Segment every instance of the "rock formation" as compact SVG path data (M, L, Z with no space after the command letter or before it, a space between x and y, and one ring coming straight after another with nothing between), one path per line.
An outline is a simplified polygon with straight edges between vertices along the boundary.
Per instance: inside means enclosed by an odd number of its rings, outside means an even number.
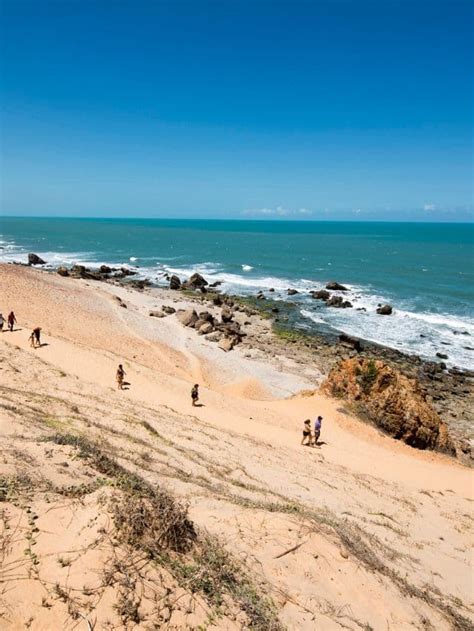
M441 421L436 411L430 406L417 381L407 377L381 360L352 358L343 360L332 370L322 386L323 391L333 396L342 398L354 404L357 410L377 426L391 436L419 449L431 449L455 455L455 450L446 425Z

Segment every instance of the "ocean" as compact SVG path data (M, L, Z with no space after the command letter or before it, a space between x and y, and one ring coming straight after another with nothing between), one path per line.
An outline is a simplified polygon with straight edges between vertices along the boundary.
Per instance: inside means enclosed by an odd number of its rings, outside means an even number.
M343 332L429 359L437 359L436 352L448 355L447 364L471 369L474 365L474 224L267 221L124 219L25 218L2 217L0 221L0 262L26 262L28 252L36 252L51 266L77 263L93 266L101 264L124 265L137 269L139 276L163 285L165 274L175 273L183 279L198 270L209 282L222 281L222 291L244 295L254 295L260 290L275 289L267 296L275 301L291 300L294 304L292 323L297 329L321 332ZM352 309L331 308L309 296L307 291L321 288L332 279L349 287L346 297L354 304ZM389 302L394 308L392 316L382 316L375 313L377 304ZM296 288L300 293L289 298L286 292L288 288ZM7 311L11 305L0 305L1 310Z

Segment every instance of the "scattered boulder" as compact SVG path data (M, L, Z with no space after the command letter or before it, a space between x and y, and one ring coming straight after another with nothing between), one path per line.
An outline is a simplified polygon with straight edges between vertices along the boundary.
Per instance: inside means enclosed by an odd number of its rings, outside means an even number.
M353 403L360 412L377 426L391 436L419 449L431 449L455 455L455 449L446 425L427 401L418 381L407 377L399 371L380 360L357 358L343 359L331 371L321 388L327 393Z
M223 323L227 323L231 322L233 318L233 314L232 311L229 306L225 305L222 307L221 314L221 318Z
M176 311L176 309L170 306L164 305L162 307L162 311L165 313L170 315L175 313Z
M383 305L379 305L376 311L378 313L376 314L385 315L391 315L393 310L392 306L389 304L385 304Z
M139 272L123 267L120 268L120 273L124 276L128 276L135 275Z
M212 283L208 286L211 288L215 288L221 285L222 285L222 281L216 281Z
M178 276L174 275L173 274L170 278L169 287L173 290L180 290L181 288L181 281Z
M206 311L199 313L199 319L203 320L202 321L214 323L214 318L212 314Z
M436 355L438 358L443 359L448 359L448 355L440 352L437 352Z
M287 295L291 296L299 293L296 289L290 288L288 289L287 290Z
M198 319L198 315L195 310L187 310L180 312L178 312L177 316L180 322L185 326L189 327L193 327Z
M146 287L151 285L150 281L146 279L142 279L144 280L132 280L127 282L127 286L132 287L135 289L140 290L144 290Z
M154 317L161 318L166 317L166 313L162 311L150 311L149 314L150 317Z
M67 268L63 266L60 266L57 270L57 272L60 276L67 277L69 276L69 272Z
M272 293L276 292L275 291L275 289L274 288L270 288L268 291Z
M348 291L347 287L335 281L331 281L326 284L326 289L330 290L343 291Z
M199 335L206 335L210 333L214 330L213 325L211 322L207 321L208 322L204 322L199 328L198 331Z
M224 351L227 352L231 351L234 347L235 342L233 338L225 337L223 337L218 343L218 347Z
M28 256L28 264L29 266L36 265L42 265L46 263L43 259L41 259L38 255L33 253L29 253Z
M209 284L200 273L194 273L182 286L189 289L201 289L205 287Z
M326 301L330 298L330 294L329 291L323 289L321 290L309 292L314 300L315 299Z
M108 274L112 273L113 269L106 265L101 265L99 269L99 272L102 274Z
M326 302L327 306L338 308L351 308L353 304L346 300L346 302L341 296L337 296L333 295Z

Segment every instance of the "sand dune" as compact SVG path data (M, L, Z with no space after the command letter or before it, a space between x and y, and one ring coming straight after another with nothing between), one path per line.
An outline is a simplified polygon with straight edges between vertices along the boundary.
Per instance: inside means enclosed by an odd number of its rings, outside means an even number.
M156 305L186 306L186 299L160 290L142 294L109 285L94 285L15 266L1 266L0 271L1 309L15 309L19 323L16 331L0 334L0 442L3 456L0 466L4 501L0 503L0 621L5 629L134 628L276 628L281 623L291 629L472 629L472 471L439 454L418 452L385 436L351 416L338 402L314 392L316 382L286 359L269 356L247 357L240 348L228 354L180 325L176 317L150 318L147 312ZM253 618L249 612L250 584L225 596L222 606L183 572L181 557L192 568L190 552L149 559L121 539L109 505L126 493L113 473L101 471L77 444L59 437L82 436L127 471L189 503L189 514L200 533L196 549L203 545L205 530L246 569L259 591L259 608L266 595L274 601L280 623L263 609ZM323 445L315 450L299 446L302 420L324 414ZM45 346L31 350L27 339L32 326L42 326ZM124 363L128 389L117 393L114 378L117 363ZM191 408L189 393L193 382L200 382L202 407ZM119 295L128 307L123 309L113 295Z

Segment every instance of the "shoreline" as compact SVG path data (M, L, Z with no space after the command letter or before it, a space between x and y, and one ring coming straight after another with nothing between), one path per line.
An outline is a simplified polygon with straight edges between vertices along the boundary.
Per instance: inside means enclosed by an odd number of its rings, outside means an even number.
M355 357L380 359L411 379L416 379L431 406L448 425L450 434L455 443L459 460L470 465L474 458L474 372L455 368L447 368L442 361L434 362L359 338L346 335L309 333L292 327L286 315L294 308L280 300L272 300L271 292L265 292L265 300L254 296L243 296L220 293L218 288L209 288L204 294L197 287L175 290L134 279L134 274L124 274L121 279L98 273L97 269L83 268L92 273L89 278L69 276L68 280L90 283L109 288L122 288L137 295L149 295L157 299L184 303L184 308L189 308L190 304L210 306L216 297L230 299L243 313L248 312L253 323L248 322L239 346L247 358L259 356L260 361L271 361L277 366L295 374L306 374L303 389L312 390L319 387L332 368L341 360ZM17 264L6 264L15 265L47 274L56 274L59 268L45 269ZM294 388L287 391L290 395L298 390ZM365 419L359 415L360 421Z

